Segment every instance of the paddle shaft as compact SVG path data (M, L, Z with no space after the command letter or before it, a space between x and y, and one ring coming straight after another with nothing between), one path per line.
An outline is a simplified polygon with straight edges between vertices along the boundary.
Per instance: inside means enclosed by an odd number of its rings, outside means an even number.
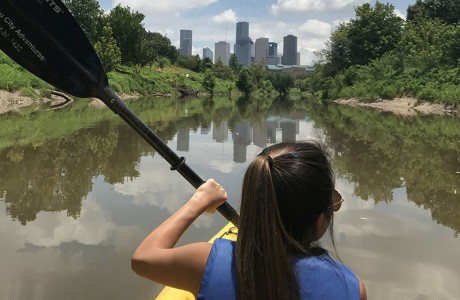
M171 166L172 171L177 170L193 187L198 188L205 181L185 163L185 158L177 156L147 125L139 119L113 91L107 85L100 93L99 98L113 111L117 114L128 124L152 146ZM224 204L220 205L217 209L225 218L236 226L238 226L239 220L239 216L233 207L229 203L225 202Z

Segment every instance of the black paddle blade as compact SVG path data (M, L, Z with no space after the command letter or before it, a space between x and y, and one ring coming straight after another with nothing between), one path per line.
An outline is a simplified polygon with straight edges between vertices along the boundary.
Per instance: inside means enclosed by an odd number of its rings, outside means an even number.
M72 15L60 0L0 0L0 49L27 70L56 87L77 97L97 97L101 89L108 85L108 80L101 63L90 42Z

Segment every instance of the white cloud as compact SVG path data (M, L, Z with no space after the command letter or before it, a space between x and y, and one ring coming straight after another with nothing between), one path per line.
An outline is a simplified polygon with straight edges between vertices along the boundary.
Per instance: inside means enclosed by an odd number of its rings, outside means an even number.
M176 14L176 16L181 12L187 10L200 7L204 7L216 2L218 0L184 0L180 1L160 0L151 1L141 0L115 0L113 3L114 6L120 4L123 6L129 6L131 9L140 11L145 14L154 15L164 15L165 13L169 13Z
M338 10L342 9L346 7L352 7L368 1L362 0L278 0L277 3L271 6L272 13L276 15L277 14L288 12L298 12L296 13L305 12L333 10Z
M235 13L232 9L228 9L220 14L213 17L212 16L212 20L216 23L229 23L233 24L237 22L237 17Z
M233 161L223 160L211 159L209 162L210 166L214 169L220 171L221 173L228 174L232 172L235 166L235 164Z
M313 20L309 20L302 24L299 28L299 32L309 34L328 37L331 33L332 29L332 25L329 23L321 21L317 19L311 19Z
M90 199L86 199L82 208L81 214L77 219L69 218L65 212L52 213L48 212L40 212L33 224L20 228L22 242L42 247L49 247L58 246L63 243L76 241L76 242L87 245L99 245L106 241L110 233L115 227L112 221L107 219L104 212L98 204Z

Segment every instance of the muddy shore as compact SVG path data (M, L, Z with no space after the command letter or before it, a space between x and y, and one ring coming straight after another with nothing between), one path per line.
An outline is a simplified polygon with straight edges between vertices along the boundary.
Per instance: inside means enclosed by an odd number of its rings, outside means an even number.
M409 97L403 97L399 98L395 98L391 100L383 100L372 102L360 102L356 99L342 99L333 101L339 104L357 107L363 107L375 109L381 111L395 113L393 114L404 116L414 116L423 114L444 115L454 115L458 114L458 110L452 107L441 104L417 101L417 99Z
M366 102L360 102L356 99L342 99L333 101L339 104L357 107L365 107L393 113L397 115L408 116L414 116L422 114L447 115L453 115L458 114L458 110L451 107L440 104L424 102L421 102L414 98L406 97L403 97L390 100L382 100L368 103ZM17 92L13 93L8 91L0 90L0 115L8 112L17 111L25 107L35 104L51 104L66 101L64 98L54 95L49 98L34 99L24 96ZM92 105L99 106L103 106L102 102L96 99L92 103ZM123 95L123 99L136 98L136 96Z

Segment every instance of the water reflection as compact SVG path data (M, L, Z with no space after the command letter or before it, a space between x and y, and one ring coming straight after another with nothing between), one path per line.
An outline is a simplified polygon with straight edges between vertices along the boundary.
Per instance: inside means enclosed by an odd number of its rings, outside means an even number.
M456 236L460 231L458 182L460 178L460 127L456 119L432 117L406 119L370 111L304 101L240 101L238 106L232 100L217 98L213 100L192 99L184 101L173 99L130 102L129 106L173 149L187 157L187 163L204 178L212 177L223 183L231 197L231 204L237 208L242 175L247 165L262 148L275 142L300 140L313 137L324 141L330 150L338 177L337 186L347 200L336 218L339 253L369 284L371 299L455 299L460 293L457 285L460 263L457 259L460 243ZM194 190L176 173L170 172L166 162L130 129L114 116L94 109L63 111L34 120L0 120L0 129L7 125L11 132L17 132L11 124L27 124L39 132L50 126L46 120L59 116L72 126L52 138L18 139L14 137L7 143L0 143L0 210L7 214L0 214L1 257L0 262L9 272L0 270L0 299L150 299L160 287L141 281L130 272L128 257L141 238L180 206ZM211 235L224 221L218 216L202 216L183 240L200 240ZM75 126L81 118L88 120L79 127ZM442 280L442 285L432 283L436 279ZM80 291L79 286L85 286L88 292Z
M460 128L458 119L449 119L437 117L428 117L416 119L408 119L391 115L381 114L369 110L332 106L315 106L317 113L313 113L315 123L324 129L328 146L334 151L334 164L342 178L354 183L354 194L365 200L372 199L376 202L391 202L394 198L394 190L402 187L406 189L408 198L420 207L430 211L433 219L437 222L453 229L457 236L460 231L460 192L459 185L460 177L456 173L460 168Z

